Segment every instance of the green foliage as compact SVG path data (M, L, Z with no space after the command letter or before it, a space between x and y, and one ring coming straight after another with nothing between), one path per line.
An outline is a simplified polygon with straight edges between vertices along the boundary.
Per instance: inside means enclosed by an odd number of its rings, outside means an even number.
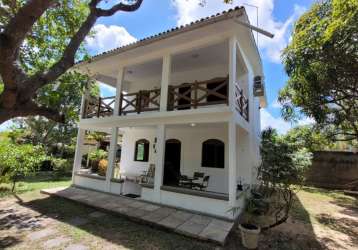
M21 66L27 74L31 75L37 72L47 70L57 62L61 57L70 39L77 31L89 13L88 6L88 1L68 0L56 1L56 8L49 8L34 25L30 33L21 47L19 53ZM81 102L82 90L84 87L90 85L90 92L94 95L98 94L99 88L89 77L76 72L67 72L54 82L39 89L34 100L42 106L49 107L60 112L65 118L66 124L59 124L41 117L30 117L25 119L21 119L22 125L26 128L27 132L25 136L28 142L36 145L41 144L46 146L56 143L61 143L68 144L77 133L76 120L77 122ZM22 0L6 1L2 1L2 5L8 12L15 13L26 2ZM77 59L87 54L83 45L77 53ZM0 22L6 25L9 17L5 16L0 16Z
M86 137L87 137L88 140L94 140L98 142L101 142L105 140L105 139L108 134L104 132L94 131L93 132L89 132Z
M71 171L73 166L73 159L54 158L53 159L52 157L51 161L54 167L54 171L59 172L66 173Z
M326 134L320 131L316 130L313 126L307 125L304 126L300 126L290 129L286 134L282 136L282 140L286 142L292 146L296 150L306 149L311 152L323 150L327 148L331 148L333 147L332 143Z
M98 150L95 150L89 153L89 159L92 161L98 161L102 159L107 159L108 155L108 152L101 149L96 149Z
M286 188L293 184L298 184L303 182L304 172L310 164L311 154L306 149L302 149L297 152L294 147L280 138L274 129L270 128L262 132L261 151L262 162L259 168L258 175L258 179L267 185L278 186Z
M283 105L283 115L285 119L297 119L301 113L314 118L319 128L326 130L332 140L358 140L358 134L358 45L357 41L358 27L358 0L326 0L314 4L310 10L300 17L295 26L292 40L283 53L283 62L289 78L286 86L281 90L279 100Z
M1 182L13 182L14 187L17 180L21 177L31 175L39 166L41 162L47 158L42 147L29 145L30 144L19 145L11 143L1 142L0 145L0 174Z
M247 205L246 210L251 214L258 216L267 216L271 217L275 220L264 225L259 225L266 229L274 227L286 221L293 203L293 199L294 191L297 185L302 185L304 181L304 173L311 164L312 154L305 148L297 150L295 146L288 143L280 137L274 129L269 128L262 132L261 151L262 162L258 169L258 174L259 186L251 191L251 196L246 200Z
M69 40L77 31L86 18L89 12L88 5L88 1L68 0L61 0L56 1L57 7L47 9L37 22L33 25L31 33L26 37L26 41L22 46L20 52L20 59L22 68L28 73L32 74L36 72L45 70L49 68L60 59L67 45ZM84 47L81 47L77 56L82 56L85 52ZM17 0L17 4L20 6L25 2Z

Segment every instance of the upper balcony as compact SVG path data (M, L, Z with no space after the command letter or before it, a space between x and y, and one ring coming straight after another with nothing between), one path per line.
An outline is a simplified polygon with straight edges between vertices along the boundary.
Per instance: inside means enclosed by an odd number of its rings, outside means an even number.
M105 68L106 77L99 78L103 82L108 81L117 87L117 100L114 92L110 97L85 98L82 118L98 118L112 116L121 116L138 115L149 112L170 112L219 106L230 106L230 93L234 92L233 99L233 106L236 110L245 120L249 122L248 71L238 51L234 57L236 76L231 88L229 83L230 63L230 57L229 40L224 41L178 53L170 54L167 59L159 58L123 67L121 76L116 76L116 72L106 72ZM117 78L121 77L119 86Z
M166 111L194 109L207 106L216 105L228 105L228 78L215 78L210 80L200 82L196 81L192 83L185 83L175 86L169 86L168 91L168 101ZM161 89L156 88L151 90L141 90L137 92L129 93L121 92L119 103L119 110L118 114L114 114L114 110L115 96L94 98L86 98L83 118L103 117L115 115L140 114L140 113L152 111L160 111L160 101ZM245 120L249 121L249 107L248 100L245 96L242 90L237 83L235 86L235 107L237 111Z

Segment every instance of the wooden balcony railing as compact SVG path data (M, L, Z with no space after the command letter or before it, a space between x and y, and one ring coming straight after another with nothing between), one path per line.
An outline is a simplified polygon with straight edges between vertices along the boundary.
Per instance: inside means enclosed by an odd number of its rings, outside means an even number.
M139 113L147 111L155 111L160 109L160 89L155 89L153 90L142 90L138 92L134 93L130 93L126 94L122 93L120 97L120 102L119 115L125 115L129 113Z
M244 95L243 91L239 86L237 82L235 85L235 107L236 109L239 113L245 120L249 121L249 104L248 100Z
M168 110L178 110L194 108L195 109L200 106L214 105L221 104L228 104L228 78L215 78L210 80L206 81L190 83L184 83L180 85L176 86L169 86L168 105Z
M168 103L167 110L180 110L193 108L195 109L201 106L215 105L220 104L228 104L228 78L215 78L207 81L188 83L184 83L177 86L169 86L168 93ZM160 110L160 89L154 89L152 90L143 90L133 93L122 93L119 101L119 115L125 115L129 113L139 113L149 111L156 111ZM113 115L114 107L115 97L107 97L103 98L88 98L85 102L85 108L83 118L102 117ZM249 108L248 99L244 96L243 91L237 83L235 86L235 107L238 112L245 120L249 121Z
M113 115L113 108L115 100L115 96L111 96L109 97L105 97L93 98L95 97L86 98L85 103L85 107L84 111L83 118L102 117L109 116Z

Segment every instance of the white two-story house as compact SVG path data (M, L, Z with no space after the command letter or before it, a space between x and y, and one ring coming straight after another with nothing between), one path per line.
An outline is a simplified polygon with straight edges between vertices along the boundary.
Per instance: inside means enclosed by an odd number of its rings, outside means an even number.
M95 79L116 89L116 96L93 99L87 93L83 96L76 151L73 170L73 182L75 186L131 197L151 202L232 219L232 212L227 212L231 207L240 205L243 197L239 195L241 188L256 182L256 168L259 164L260 108L265 107L266 103L263 86L263 70L258 50L251 29L246 26L249 22L244 8L238 8L164 32L96 56L88 61L78 63L74 69L90 75ZM103 131L109 133L108 164L105 177L83 169L83 156L88 150L86 143L86 131Z

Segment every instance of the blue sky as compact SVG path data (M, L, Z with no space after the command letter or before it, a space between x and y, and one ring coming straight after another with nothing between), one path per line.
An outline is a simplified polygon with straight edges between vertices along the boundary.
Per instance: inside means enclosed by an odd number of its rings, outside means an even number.
M276 34L273 40L259 35L259 46L264 66L265 78L267 89L268 103L268 107L262 111L262 127L273 126L283 133L293 126L298 125L284 122L280 116L280 108L276 101L279 89L283 87L287 79L284 69L281 63L280 56L281 51L287 44L290 38L293 24L302 13L308 9L314 1L312 0L294 0L290 1L282 0L234 0L232 4L224 4L222 0L206 0L206 4L202 7L199 3L200 0L144 0L143 4L139 10L134 13L117 13L115 16L98 20L95 29L98 35L92 39L88 39L88 47L92 53L98 53L163 31L182 24L243 4L251 4L259 7L259 27ZM256 25L256 8L244 5L248 14L252 24ZM108 88L102 88L104 95L108 95L112 94ZM304 119L297 124L306 124L312 121L309 119Z
M278 129L282 133L288 130L292 125L283 121L280 117L280 108L276 102L279 89L283 87L287 78L280 60L280 52L287 44L290 38L293 22L315 1L307 0L234 0L232 5L223 3L223 0L206 0L206 4L202 7L199 3L201 0L144 0L140 9L132 13L128 13L120 12L111 17L107 17L99 19L94 28L96 32L95 37L86 40L88 48L92 55L133 42L137 40L189 22L242 4L251 4L259 7L259 27L275 34L274 39L270 39L263 36L259 35L259 47L263 62L268 101L268 107L261 111L262 119L262 127L266 127L269 125ZM252 24L256 25L256 8L244 5L248 14ZM110 88L102 88L103 95L112 95ZM311 122L310 119L304 119L298 124L306 124ZM5 128L8 124L0 125L0 130Z

